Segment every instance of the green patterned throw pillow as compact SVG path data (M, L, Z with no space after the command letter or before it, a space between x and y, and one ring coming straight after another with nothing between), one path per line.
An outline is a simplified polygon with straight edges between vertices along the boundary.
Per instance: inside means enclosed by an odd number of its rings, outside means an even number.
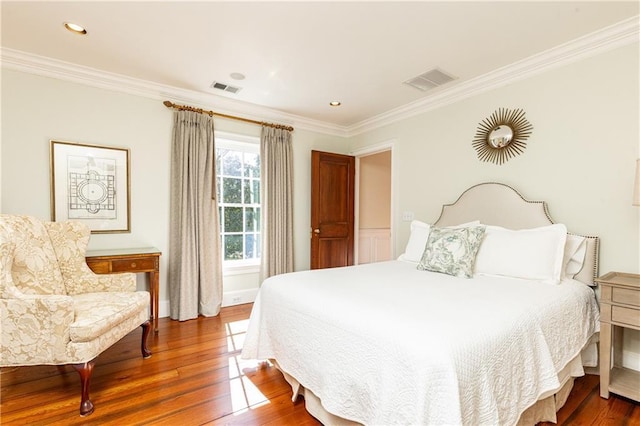
M485 226L472 226L474 227L452 228L442 228L432 227L428 239L423 255L416 269L443 273L459 277L470 278L473 276L473 271L476 255L483 239L485 231Z

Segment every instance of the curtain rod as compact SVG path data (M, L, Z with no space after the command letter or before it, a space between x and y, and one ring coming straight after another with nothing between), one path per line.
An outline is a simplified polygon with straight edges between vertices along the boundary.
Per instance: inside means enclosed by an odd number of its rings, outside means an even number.
M163 102L164 105L169 108L174 108L179 110L183 110L190 111L198 113L206 114L210 116L217 116L225 118L232 119L264 126L271 127L292 131L295 129L290 126L265 122L224 114L189 106L185 105L181 105L175 104L168 100Z

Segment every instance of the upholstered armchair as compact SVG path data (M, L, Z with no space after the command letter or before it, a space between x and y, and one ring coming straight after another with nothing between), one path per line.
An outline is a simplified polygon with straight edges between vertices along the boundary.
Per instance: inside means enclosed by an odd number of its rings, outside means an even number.
M79 222L45 222L29 216L0 215L0 366L60 365L71 364L79 372L81 384L81 397L80 414L84 416L92 413L95 407L89 397L89 384L96 357L123 337L139 326L143 327L141 349L144 359L152 356L145 345L150 328L148 307L150 302L149 293L145 291L136 291L135 274L96 275L86 266L85 253L90 235L89 229Z

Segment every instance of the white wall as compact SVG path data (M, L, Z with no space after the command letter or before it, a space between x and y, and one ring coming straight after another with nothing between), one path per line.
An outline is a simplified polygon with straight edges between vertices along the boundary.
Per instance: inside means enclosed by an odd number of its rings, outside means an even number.
M473 184L489 181L503 182L512 186L529 200L547 200L550 213L556 222L565 223L572 232L600 236L600 275L612 270L634 273L640 273L640 208L631 206L635 163L640 156L639 107L639 45L634 44L540 74L534 77L357 136L351 140L351 151L392 139L396 140L397 171L394 190L399 201L396 206L396 254L402 253L409 234L409 223L400 221L402 211L414 211L417 218L431 223L438 218L442 204L454 202L459 194ZM533 128L525 152L502 165L480 162L471 144L479 123L500 107L523 108ZM640 369L640 333L629 332L625 340L626 364Z
M50 220L50 193L49 140L53 139L109 146L125 147L131 149L131 233L93 234L90 241L89 249L154 246L161 250L160 315L168 315L167 271L169 222L170 145L174 113L165 107L161 101L99 89L79 84L4 69L2 73L2 124L0 152L0 204L2 213L27 214ZM309 248L308 231L310 224L309 198L310 178L310 151L313 149L347 153L347 143L344 139L296 129L293 136L294 172L294 228L295 270L309 269ZM241 292L258 288L258 274L225 276L224 292ZM217 130L255 136L259 136L260 126L235 121L216 118L215 125ZM140 276L140 287L144 285L145 276Z

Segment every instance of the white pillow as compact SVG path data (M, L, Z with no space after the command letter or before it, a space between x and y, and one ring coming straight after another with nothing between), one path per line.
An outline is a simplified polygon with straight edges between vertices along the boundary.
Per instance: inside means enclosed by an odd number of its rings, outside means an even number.
M401 260L419 263L423 254L427 242L430 230L430 225L426 223L416 220L411 221L411 233L404 252L398 259Z
M405 249L405 252L398 257L399 260L417 263L421 261L428 239L430 231L430 225L424 222L417 220L413 220L411 223L411 233ZM476 226L480 224L479 220L474 221L454 226L451 228Z
M564 276L568 278L573 278L582 268L585 258L587 245L586 242L586 238L577 235L567 234L567 236L564 253L563 268Z
M564 256L565 245L567 234L566 226L561 223L542 227L522 230L511 230L495 226L487 226L484 239L480 247L476 258L475 269L476 274L507 276L541 281L555 284L559 283L563 276Z

